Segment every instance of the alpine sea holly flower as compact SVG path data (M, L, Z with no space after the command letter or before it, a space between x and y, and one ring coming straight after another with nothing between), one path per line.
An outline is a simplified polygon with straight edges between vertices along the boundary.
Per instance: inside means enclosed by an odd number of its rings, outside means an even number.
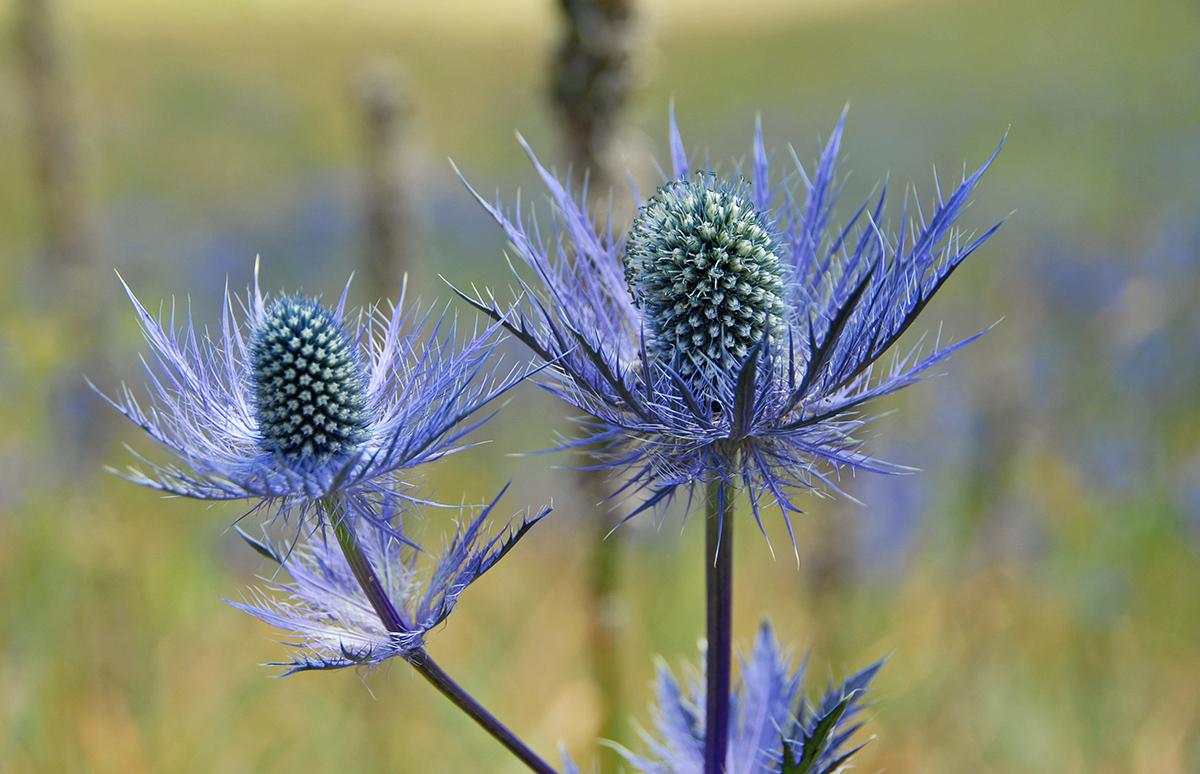
M1000 223L967 240L954 225L995 154L946 196L940 186L931 210L905 205L896 232L884 232L886 189L856 210L842 227L831 225L839 188L835 174L844 123L840 120L811 172L797 159L781 174L772 174L759 123L746 178L691 168L672 114L670 125L672 177L640 206L627 235L614 235L612 218L600 226L590 218L586 187L578 195L546 169L520 140L549 192L553 223L548 235L518 208L511 216L470 189L503 229L513 248L537 281L518 276L521 294L511 308L490 294L459 294L504 326L549 365L555 378L548 388L585 415L585 434L564 444L591 449L599 466L625 472L624 494L645 491L647 498L633 513L658 505L682 487L716 479L746 490L757 518L764 495L780 505L790 533L795 491L840 491L834 476L841 469L892 472L903 469L871 456L861 444L865 404L916 382L978 334L956 343L924 342L883 360L958 266L995 232Z
M480 529L492 506L457 535L420 594L404 545L415 551L398 521L399 505L412 500L402 473L460 449L463 438L486 419L470 423L467 419L516 383L524 373L497 377L485 368L500 326L493 325L459 345L456 325L428 312L405 311L402 301L387 311L374 307L346 319L346 289L333 309L303 296L265 297L259 288L257 265L254 285L237 312L227 289L219 337L197 332L190 320L177 330L173 311L168 321L150 314L125 285L154 358L147 362L149 403L145 410L128 386L110 403L176 457L175 464L145 461L125 473L133 482L176 495L209 500L251 499L255 508L276 504L280 513L312 514L318 518L302 523L289 553L252 540L259 552L281 563L293 580L278 587L282 600L260 595L242 608L302 638L292 670L376 663L398 655L535 772L552 774L552 768L450 678L423 649L423 634L448 616L462 590L498 561L543 513L506 536L483 542ZM335 536L339 553L323 542L328 530Z
M175 495L208 500L246 499L304 513L318 508L321 498L333 495L356 499L355 512L371 513L363 501L407 490L404 473L460 449L465 436L482 422L465 421L519 380L515 371L497 377L486 365L497 339L497 324L465 337L446 316L404 307L403 299L389 309L373 307L348 316L345 290L333 308L305 296L266 297L260 289L256 264L254 284L244 300L226 293L218 336L195 328L189 316L180 326L173 307L168 318L150 313L125 284L152 356L144 361L149 377L145 404L127 385L109 402L175 458L162 464L142 457L122 474L135 483Z
M672 113L670 124L672 177L640 206L627 236L614 236L612 218L599 229L589 215L586 186L578 196L541 165L521 140L551 196L553 229L549 238L517 209L511 217L470 189L503 228L513 248L537 279L532 285L516 272L522 292L514 303L502 305L494 296L459 294L518 337L552 368L550 390L583 413L588 432L563 446L588 448L597 466L625 473L621 492L647 495L627 518L670 499L680 488L704 484L706 509L707 681L703 772L718 774L727 761L732 619L732 490L745 490L761 531L760 501L766 497L778 503L791 536L795 491L839 489L834 478L841 470L891 472L899 469L863 450L861 430L871 419L863 413L866 403L909 386L979 334L957 343L918 344L883 361L958 266L999 228L998 223L974 238L963 238L955 224L982 175L1000 149L945 197L939 185L928 219L919 202L910 221L907 201L894 234L884 232L885 187L876 201L863 203L842 227L831 227L839 187L834 178L844 119L839 122L811 174L793 155L794 167L774 178L758 124L747 179L724 177L711 168L692 171Z
M377 665L397 656L406 659L420 655L425 635L449 616L463 591L498 562L549 510L544 510L496 536L489 538L486 526L500 496L460 527L430 570L423 568L420 554L409 542L396 538L404 532L399 501L386 497L380 513L362 520L365 526L356 535L363 555L374 570L398 620L400 631L392 631L376 610L337 543L324 525L307 530L297 543L278 546L243 535L250 545L289 574L290 581L279 580L273 574L264 578L265 587L252 589L246 601L232 604L280 630L297 635L300 641L288 643L296 650L292 661L273 665L287 667L287 674L307 670Z
M875 663L836 685L832 683L816 703L809 703L804 696L805 663L793 670L790 656L780 648L769 625L764 622L749 658L743 658L740 685L729 698L729 743L724 770L729 774L834 774L863 746L850 741L862 725L855 717L862 711L868 686L883 664ZM618 747L632 769L649 774L690 774L703 770L705 737L705 683L703 667L692 667L680 682L664 664L659 666L656 682L655 732L640 732L646 751L640 754Z

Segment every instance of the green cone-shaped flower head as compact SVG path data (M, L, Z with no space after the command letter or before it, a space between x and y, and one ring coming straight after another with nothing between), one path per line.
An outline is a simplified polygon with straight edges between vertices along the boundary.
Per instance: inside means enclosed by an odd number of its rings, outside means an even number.
M663 186L642 206L632 226L626 247L625 274L634 302L644 309L651 328L648 332L654 353L675 366L686 377L704 377L718 370L735 368L764 337L780 335L784 329L784 278L777 237L768 215L754 207L748 190L742 183L727 183L705 174L674 181Z
M363 373L354 351L335 314L315 300L298 297L282 297L270 304L254 333L251 348L254 408L264 449L294 461L310 459L319 462L351 451L363 441L367 424Z

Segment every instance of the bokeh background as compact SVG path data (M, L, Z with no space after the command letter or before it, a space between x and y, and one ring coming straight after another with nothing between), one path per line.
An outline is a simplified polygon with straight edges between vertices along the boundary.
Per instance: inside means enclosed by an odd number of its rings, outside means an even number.
M934 165L945 179L983 160L1010 127L1009 141L965 218L978 229L1016 210L1000 234L956 275L924 318L958 336L1004 320L935 379L886 404L874 449L923 473L847 482L865 506L813 498L799 527L799 569L776 517L767 521L777 560L746 518L738 538L735 641L745 646L766 615L820 680L891 653L864 733L875 736L857 767L896 772L1200 772L1200 146L1200 6L1191 0L1100 1L634 0L609 163L652 187L672 97L688 144L726 162L747 155L756 112L779 162L789 143L811 160L848 102L844 215L884 177L929 199ZM283 655L270 630L227 606L263 567L228 527L240 510L158 498L103 473L137 437L110 419L81 383L84 370L107 385L138 376L138 329L111 270L118 268L146 301L190 297L197 320L215 319L224 282L243 286L261 253L266 285L333 294L356 268L355 300L370 303L392 282L370 259L382 237L424 300L449 298L438 278L506 287L502 237L450 173L449 154L479 187L545 206L512 130L563 169L569 148L551 96L564 15L552 1L402 3L286 1L19 0L0 9L0 533L0 771L517 771L497 746L404 666L275 680L261 664ZM510 479L509 512L553 500L557 513L468 594L429 648L450 671L548 757L561 742L577 760L590 761L607 702L590 666L589 571L599 515L558 459L509 455L546 447L568 424L560 409L530 386L483 432L496 440L436 468L426 483L435 497L481 501ZM703 614L701 523L672 514L622 529L616 614L623 742L645 723L655 656L677 665L695 655ZM436 545L452 523L435 512L417 530Z

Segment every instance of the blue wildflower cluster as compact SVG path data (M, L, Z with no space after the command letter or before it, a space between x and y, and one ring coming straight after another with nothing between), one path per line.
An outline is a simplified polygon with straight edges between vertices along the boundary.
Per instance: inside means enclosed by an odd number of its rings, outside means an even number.
M259 288L256 269L254 286L242 304L226 295L219 338L151 316L126 286L153 354L147 409L127 386L112 404L173 454L179 464L142 461L123 474L136 483L173 494L208 500L246 499L252 508L302 516L285 550L255 539L252 544L292 576L292 585L270 584L288 600L271 604L260 590L244 608L286 630L306 635L300 646L306 668L377 662L419 648L422 633L445 618L459 594L515 543L541 515L523 523L507 540L487 542L485 523L495 508L494 501L452 542L426 586L420 612L408 617L402 631L391 631L371 612L371 600L348 571L347 559L334 560L339 544L330 537L334 517L355 530L372 570L387 579L385 601L404 610L417 587L414 573L415 547L403 528L401 512L424 502L410 493L412 484L398 476L463 448L466 435L483 422L469 418L521 380L522 371L499 374L488 366L497 339L494 326L462 339L455 322L429 311L371 308L347 320L344 293L334 309L298 295L267 299Z
M554 771L446 674L425 651L425 635L450 615L463 591L496 564L547 513L546 509L491 538L486 525L499 496L461 526L427 573L418 566L424 553L406 534L403 512L423 503L400 476L465 447L465 438L489 417L471 418L526 376L520 369L498 374L491 364L498 325L461 336L453 319L396 305L346 315L346 290L334 308L298 295L267 299L259 287L257 266L253 288L241 302L226 293L219 336L199 331L189 322L177 328L174 314L153 316L125 285L153 355L146 399L125 385L109 403L175 457L161 464L142 457L123 474L135 483L172 494L207 500L247 500L251 510L299 515L294 536L283 545L240 533L258 553L278 566L265 585L233 605L298 638L288 642L293 658L280 664L286 672L374 666L396 657L404 660L536 772Z
M652 774L834 774L862 747L853 742L876 663L807 702L803 676L765 623L732 691L732 512L740 491L748 499L760 528L762 498L778 503L790 532L798 492L836 490L839 470L898 471L862 448L867 404L918 381L975 336L953 343L923 340L898 353L895 347L947 279L999 226L965 238L955 224L991 158L926 210L906 203L897 232L884 231L886 191L860 206L843 226L833 227L841 121L811 171L799 162L775 174L758 126L748 176L722 176L713 168L692 169L672 115L670 178L638 208L627 235L593 223L585 193L576 195L528 153L551 195L555 231L546 239L532 220L479 199L501 226L535 281L517 273L522 294L509 304L479 292L460 295L492 321L464 332L448 314L397 304L347 312L345 291L334 305L300 295L266 296L255 281L243 298L226 293L216 335L166 313L151 314L125 285L151 352L145 395L124 386L109 403L167 451L167 462L139 456L123 476L160 492L205 500L245 500L250 511L297 518L289 540L241 536L276 568L235 606L288 634L292 657L278 664L287 672L376 666L394 658L407 662L535 772L555 771L441 670L426 651L426 636L449 617L465 589L496 565L548 511L544 509L493 535L487 524L500 496L462 520L438 557L427 554L408 537L407 517L423 504L408 474L471 444L466 438L488 420L485 408L532 373L546 368L548 389L584 416L585 434L563 444L592 454L595 467L623 477L619 493L643 496L626 518L704 486L708 517L708 643L703 666L678 679L665 667L658 671L655 731L642 733L644 753L618 748L630 767ZM493 353L504 331L528 346L539 362L500 371Z

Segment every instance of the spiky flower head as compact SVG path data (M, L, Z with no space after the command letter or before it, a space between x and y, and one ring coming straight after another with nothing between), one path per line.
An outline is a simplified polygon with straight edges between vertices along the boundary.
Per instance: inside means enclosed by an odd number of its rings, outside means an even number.
M142 457L122 474L135 483L172 494L208 500L245 499L278 505L277 512L317 512L319 500L333 493L356 501L364 513L367 500L406 492L411 470L462 448L464 436L483 423L466 420L521 379L524 373L495 374L487 368L500 326L460 333L456 321L433 311L405 307L403 300L387 308L371 307L351 316L345 312L346 290L334 306L301 296L266 297L259 287L257 266L253 286L243 299L226 292L217 334L193 326L190 310L183 325L176 325L175 313L152 315L125 285L150 350L146 399L124 385L116 397L105 399L167 451L173 460L159 463Z
M254 330L251 351L254 408L264 449L300 463L323 462L335 456L349 454L365 439L367 426L364 375L346 335L331 311L314 299L286 296L271 302L264 317Z
M952 343L920 340L902 352L898 343L953 272L997 230L997 223L975 238L965 238L955 224L996 153L944 195L940 183L930 206L906 203L897 228L888 231L886 187L833 228L842 127L840 120L815 165L773 171L758 125L744 182L709 168L694 172L672 115L670 123L671 166L668 183L640 207L629 235L616 235L612 222L594 223L586 197L561 182L524 146L549 191L555 225L551 232L472 193L504 229L516 255L530 268L536 284L519 275L520 296L507 304L488 294L459 294L526 344L556 376L549 389L584 415L585 434L562 445L588 449L596 466L624 473L623 495L644 495L629 516L666 502L679 490L718 480L747 493L757 520L762 497L778 502L790 530L796 492L838 490L841 471L908 471L871 456L863 447L862 430L871 420L866 404L915 383L980 334Z
M779 241L769 217L752 203L750 190L741 182L725 182L712 175L698 174L692 178L672 181L661 187L639 210L626 240L625 275L635 304L644 310L651 337L650 343L657 356L675 365L684 377L712 377L716 372L738 366L764 337L780 337L786 331L783 266L776 252Z

